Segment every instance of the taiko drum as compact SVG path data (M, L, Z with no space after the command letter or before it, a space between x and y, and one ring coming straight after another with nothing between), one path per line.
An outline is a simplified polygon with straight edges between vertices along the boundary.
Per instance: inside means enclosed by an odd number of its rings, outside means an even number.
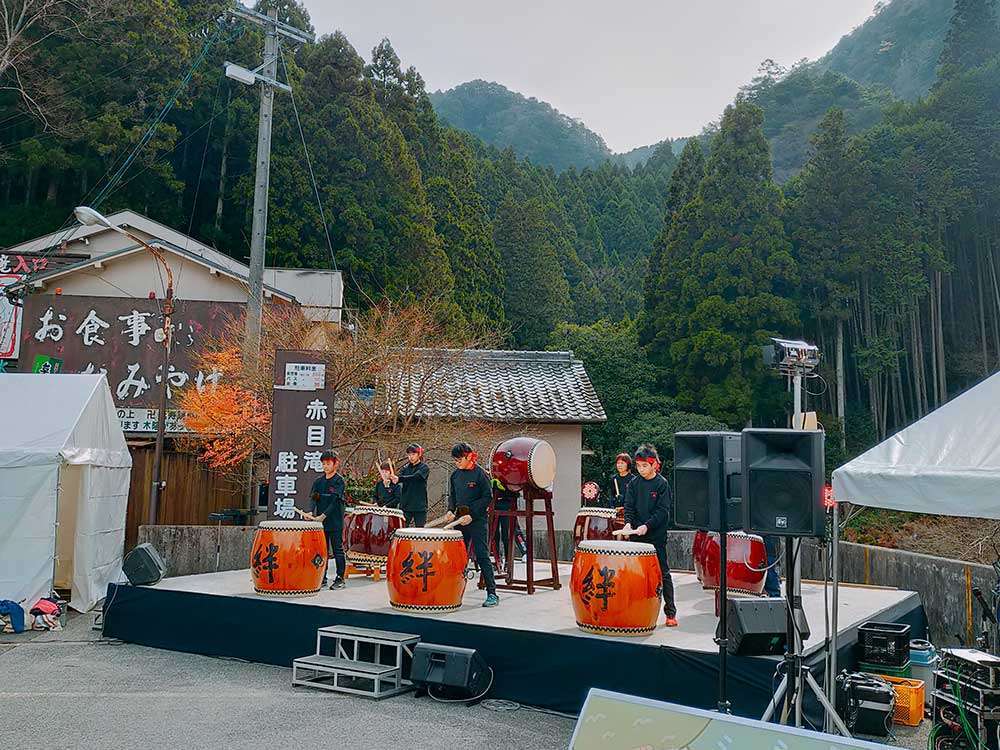
M542 490L549 488L553 485L556 474L556 457L553 448L547 441L528 437L516 437L502 442L493 449L491 460L491 476L501 481L506 489L516 491L531 488Z
M587 632L604 635L644 636L654 632L661 606L662 578L654 546L637 542L584 540L578 545L574 557L571 580L572 601L578 627Z
M583 540L615 540L613 532L624 528L624 524L621 509L590 507L580 508L577 514L574 527L574 542L577 546Z
M729 532L727 536L727 589L734 592L759 595L763 592L765 583L767 560L766 548L762 537L740 532ZM698 531L695 535L692 550L696 575L705 590L717 590L720 585L721 552L718 533L714 532Z
M393 533L405 525L405 518L401 509L359 505L353 507L350 515L345 516L345 555L352 564L367 566L382 566L386 564Z
M327 546L322 524L314 521L265 521L258 526L253 541L250 560L251 574L255 592L265 596L311 596L319 592L327 563Z
M455 611L460 608L466 585L465 570L468 558L463 536L460 531L431 528L399 528L394 534L389 548L386 576L390 604L394 609L426 613L439 613Z

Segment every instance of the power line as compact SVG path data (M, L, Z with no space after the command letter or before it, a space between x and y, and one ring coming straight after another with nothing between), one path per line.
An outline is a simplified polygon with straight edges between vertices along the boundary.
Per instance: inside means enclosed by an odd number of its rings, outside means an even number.
M316 180L300 119L291 79L283 53L282 45L279 40L278 47L278 52L289 88L290 97L296 122L316 200L324 232L333 269L338 270L328 226L325 216L325 211Z

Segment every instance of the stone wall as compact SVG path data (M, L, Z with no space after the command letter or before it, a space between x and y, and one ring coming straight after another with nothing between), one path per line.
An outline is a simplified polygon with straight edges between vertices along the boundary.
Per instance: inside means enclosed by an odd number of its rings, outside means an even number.
M139 543L149 542L159 552L166 566L166 576L170 577L248 568L252 542L256 526L220 526L157 525L139 527L138 536ZM217 563L217 543L219 547L218 568Z

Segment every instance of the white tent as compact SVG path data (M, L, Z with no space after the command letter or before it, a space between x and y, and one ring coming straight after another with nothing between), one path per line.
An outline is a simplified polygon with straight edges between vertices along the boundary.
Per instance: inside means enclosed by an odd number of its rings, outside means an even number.
M0 399L7 428L0 432L0 599L19 601L26 610L55 587L72 589L71 606L81 612L90 610L105 594L108 583L118 579L121 571L131 460L105 375L35 374L1 374Z
M833 489L836 499L867 506L922 513L1000 519L1000 373L997 373L856 458L833 472Z

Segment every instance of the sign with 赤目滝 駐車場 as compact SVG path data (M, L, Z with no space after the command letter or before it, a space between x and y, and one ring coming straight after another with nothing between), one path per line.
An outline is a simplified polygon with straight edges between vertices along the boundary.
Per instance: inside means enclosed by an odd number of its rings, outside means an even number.
M332 443L333 392L326 386L325 367L317 352L286 350L277 350L275 354L274 387L272 409L271 459L269 481L268 518L291 520L298 517L296 510L312 511L311 489L315 480L322 474L321 455Z
M105 373L125 432L155 432L163 377L164 339L162 301L154 299L37 295L28 295L22 311L18 370L24 372ZM166 428L168 432L184 432L182 420L176 410L175 399L183 388L193 386L201 390L221 382L221 371L199 367L198 357L205 345L243 315L244 304L176 300L172 319L171 361L166 373L168 404Z

